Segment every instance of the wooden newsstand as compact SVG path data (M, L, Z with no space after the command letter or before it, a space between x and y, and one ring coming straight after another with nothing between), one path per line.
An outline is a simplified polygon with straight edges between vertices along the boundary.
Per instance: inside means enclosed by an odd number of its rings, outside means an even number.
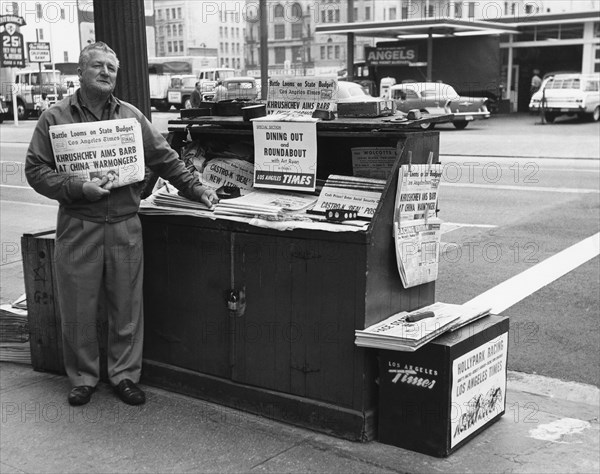
M318 179L326 179L329 174L352 175L352 147L395 147L398 153L379 205L367 231L347 232L299 229L279 231L227 220L180 216L142 215L145 252L145 333L143 377L142 382L352 440L368 441L376 438L377 376L376 352L354 345L354 330L365 328L400 310L411 310L434 302L434 282L404 290L397 270L392 224L399 165L407 162L411 150L414 163L426 162L430 150L439 160L439 133L410 128L382 119L343 119L317 123ZM202 117L192 120L169 121L171 146L179 150L187 139L252 142L252 124L237 117ZM227 307L233 291L241 309L230 311Z

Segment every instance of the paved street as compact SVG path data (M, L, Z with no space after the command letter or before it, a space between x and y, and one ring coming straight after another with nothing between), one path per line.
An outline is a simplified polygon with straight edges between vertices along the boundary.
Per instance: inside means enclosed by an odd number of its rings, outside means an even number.
M541 125L538 116L520 114L471 123L467 129L460 131L449 125L437 126L440 133L440 153L444 171L440 202L440 217L446 222L436 297L442 302L463 303L591 236L598 233L600 148L599 123L559 120L554 124ZM562 275L506 308L504 314L511 316L511 334L509 352L509 369L545 375L565 380L600 385L600 377L596 366L585 362L595 359L600 340L598 289L598 256ZM57 205L28 188L22 169L26 147L36 121L29 120L16 127L10 121L0 126L0 137L2 144L2 178L0 190L2 218L2 302L11 301L23 292L20 247L20 236L25 232L53 227ZM153 122L165 132L168 120L178 117L174 111L169 113L153 113ZM551 268L560 268L558 260Z

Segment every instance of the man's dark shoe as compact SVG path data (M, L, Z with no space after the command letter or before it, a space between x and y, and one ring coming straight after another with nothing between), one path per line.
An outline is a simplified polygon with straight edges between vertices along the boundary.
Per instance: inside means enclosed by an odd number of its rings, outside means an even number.
M74 406L78 406L86 404L90 401L92 395L95 390L95 387L89 386L75 386L70 392L68 396L68 401L70 405Z
M115 390L122 401L130 405L139 405L145 403L145 394L135 383L128 379L126 379L121 381L118 385L114 387Z

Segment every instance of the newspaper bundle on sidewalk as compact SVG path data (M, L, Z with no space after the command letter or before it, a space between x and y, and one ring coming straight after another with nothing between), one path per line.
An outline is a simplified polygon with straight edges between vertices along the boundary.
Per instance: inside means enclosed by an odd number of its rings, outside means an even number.
M57 168L57 172L89 181L95 182L105 189L116 188L144 180L145 166L142 134L140 125L136 118L124 119L57 125L49 126L51 143Z
M432 152L427 164L402 165L399 169L398 187L396 195L393 230L395 242L398 270L404 287L408 288L436 280L438 275L439 249L441 234L441 221L436 216L438 196L438 190L442 169L441 164L431 164Z
M403 351L414 351L441 334L458 328L474 320L489 314L489 310L484 310L461 305L437 302L430 305L411 312L400 312L393 315L381 322L371 326L364 330L355 330L355 342L356 346Z
M27 310L26 306L25 295L20 298L11 304L6 304L0 305L0 362L6 362L31 363L30 340L30 333Z

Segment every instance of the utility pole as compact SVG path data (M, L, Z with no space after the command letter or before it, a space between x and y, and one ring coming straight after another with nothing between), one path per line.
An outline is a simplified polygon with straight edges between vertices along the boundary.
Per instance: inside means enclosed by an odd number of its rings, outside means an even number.
M120 65L115 94L120 98L132 104L139 109L147 117L151 119L146 30L145 25L144 0L121 0L117 3L113 0L93 0L96 39L107 43L117 54L120 61Z

